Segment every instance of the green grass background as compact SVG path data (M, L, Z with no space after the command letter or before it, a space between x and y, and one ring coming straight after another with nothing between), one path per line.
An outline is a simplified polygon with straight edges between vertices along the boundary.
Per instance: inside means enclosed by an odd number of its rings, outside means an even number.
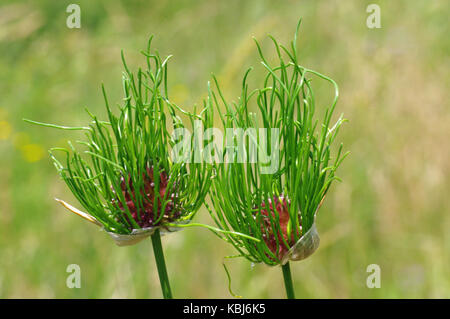
M105 115L100 84L105 84L110 100L119 103L121 98L121 74L120 49L124 48L130 65L136 67L143 64L138 52L145 47L148 36L155 33L155 45L163 55L174 54L169 70L172 99L188 108L202 100L212 71L220 78L229 97L237 96L244 71L254 65L256 77L260 68L252 36L261 40L268 55L273 53L265 37L269 32L285 43L291 39L298 19L304 17L299 40L301 64L335 78L342 90L336 113L343 112L350 121L343 127L339 138L351 153L338 172L344 181L333 185L316 219L322 241L319 249L310 259L291 264L297 296L301 298L421 298L450 297L449 124L449 1L380 1L236 1L76 1L81 7L81 29L67 29L65 8L73 1L2 1L0 5L0 298L160 298L161 294L150 240L129 248L119 248L96 227L69 213L52 199L57 196L79 206L57 175L46 153L48 148L81 138L80 134L32 126L22 122L22 118L71 125L82 125L89 120L83 108L87 106L95 113ZM234 253L233 249L206 230L193 228L162 238L174 297L203 298L230 297L222 264L223 257ZM235 259L228 262L234 292L248 298L284 298L281 269ZM81 265L82 289L66 288L66 267L70 264ZM371 2L381 6L382 29L368 29L366 7ZM366 266L375 263L381 266L381 289L368 289ZM318 83L318 109L328 103L329 91ZM202 209L195 220L211 224L208 214Z

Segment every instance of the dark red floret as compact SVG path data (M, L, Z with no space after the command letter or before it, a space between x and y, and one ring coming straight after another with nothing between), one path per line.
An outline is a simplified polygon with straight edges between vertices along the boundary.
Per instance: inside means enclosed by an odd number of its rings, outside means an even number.
M273 196L273 199L269 199L268 210L265 202L261 203L262 210L258 213L264 216L261 223L261 229L264 241L272 253L276 255L278 259L282 259L291 246L295 244L295 237L293 232L289 239L288 232L288 225L290 218L288 210L290 203L290 201L283 196ZM277 224L277 220L275 212L276 210L278 217L279 227L272 227L270 215L276 225ZM299 225L301 225L301 221L299 217ZM286 241L289 246L286 246L285 241Z
M176 220L180 215L179 205L177 205L177 195L175 191L176 185L168 189L169 179L168 175L163 170L159 174L159 192L160 198L157 199L156 209L154 211L155 187L153 167L149 167L143 175L143 185L140 185L140 193L143 199L141 208L139 205L136 196L137 189L134 188L133 182L129 176L126 180L122 175L120 182L121 190L125 199L125 203L132 217L141 228L145 227L156 226L164 222L170 222ZM131 228L133 228L130 220L122 202L118 198L113 200L123 212L124 216ZM168 200L163 212L162 211L162 204ZM161 214L163 214L161 219Z

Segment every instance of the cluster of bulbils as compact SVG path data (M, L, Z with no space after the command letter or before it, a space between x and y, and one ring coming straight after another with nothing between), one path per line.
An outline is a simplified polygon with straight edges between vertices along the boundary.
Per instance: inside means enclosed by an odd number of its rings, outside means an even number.
M154 172L153 167L147 167L146 173L143 174L143 184L140 190L135 189L132 181L129 176L125 178L124 176L120 176L120 185L127 208L125 208L119 198L111 200L113 204L117 203L118 207L123 213L124 217L129 225L133 225L126 213L127 209L136 223L142 228L154 227L168 222L172 222L178 219L181 214L181 208L177 201L178 197L176 193L176 185L172 185L172 187L168 187L169 181L169 177L166 172L162 171L159 174L159 196L155 196L157 192L154 179ZM137 199L136 192L139 191L143 199L142 203L142 207L137 207Z
M294 233L289 236L288 233L288 226L290 219L288 208L291 202L282 195L278 196L274 195L273 198L268 200L269 204L268 206L264 201L262 204L259 213L263 216L261 226L262 238L270 250L277 258L281 260L292 246L295 244ZM279 231L274 230L272 221L278 220ZM285 242L289 243L289 248L283 244ZM299 215L299 223L301 228L301 219Z

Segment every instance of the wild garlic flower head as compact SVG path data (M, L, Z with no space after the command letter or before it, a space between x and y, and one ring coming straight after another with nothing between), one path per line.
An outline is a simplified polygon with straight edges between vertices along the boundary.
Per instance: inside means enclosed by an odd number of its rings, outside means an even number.
M103 92L106 106L107 120L101 120L87 110L93 121L86 127L66 127L35 122L32 123L63 129L85 131L86 140L77 143L81 146L76 148L69 142L70 149L54 148L49 152L60 175L86 212L81 211L63 201L60 201L65 207L103 228L121 245L132 244L149 236L157 228L167 231L176 230L177 225L189 223L203 202L209 188L212 171L208 165L187 160L174 163L171 158L171 150L177 141L170 130L184 127L180 114L191 120L201 120L205 127L212 126L212 120L209 110L205 109L202 117L186 112L170 101L167 83L167 64L170 56L162 60L157 52L151 52L151 37L147 49L143 54L146 60L146 67L133 73L127 65L122 53L122 58L125 71L123 75L123 88L124 94L123 105L119 105L117 116L108 103L104 87ZM63 151L67 156L63 162L54 155L55 151Z
M215 89L209 91L209 100L213 101L219 114L226 132L225 140L234 142L233 148L228 144L223 146L225 156L231 160L217 163L210 193L214 209L209 212L219 228L246 234L260 240L256 242L243 237L235 237L217 234L222 238L233 245L241 256L255 263L263 262L269 265L284 264L288 261L304 259L313 253L319 245L319 238L315 225L315 217L333 181L337 179L335 172L347 154L342 154L342 144L335 149L333 143L344 120L342 116L331 123L338 97L338 87L335 81L324 75L299 65L296 44L298 28L289 48L279 44L275 38L270 37L275 48L276 64L270 63L265 57L259 43L255 40L265 73L261 87L251 91L247 82L251 69L246 72L242 84L242 93L237 102L230 103L225 99L215 78ZM313 88L312 77L332 84L335 95L329 107L320 99L320 106L325 105L324 116L320 124L315 111L318 104ZM257 150L257 160L251 160L252 151Z

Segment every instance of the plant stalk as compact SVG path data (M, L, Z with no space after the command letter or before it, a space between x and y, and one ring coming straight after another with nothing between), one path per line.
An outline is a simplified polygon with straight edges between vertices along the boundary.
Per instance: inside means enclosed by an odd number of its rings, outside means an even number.
M166 267L164 257L161 241L160 231L158 228L151 237L155 259L157 266L162 292L164 299L173 299L169 281Z
M285 265L282 265L283 276L284 280L287 297L289 299L295 299L295 295L294 291L292 278L290 269L290 265L288 261Z

